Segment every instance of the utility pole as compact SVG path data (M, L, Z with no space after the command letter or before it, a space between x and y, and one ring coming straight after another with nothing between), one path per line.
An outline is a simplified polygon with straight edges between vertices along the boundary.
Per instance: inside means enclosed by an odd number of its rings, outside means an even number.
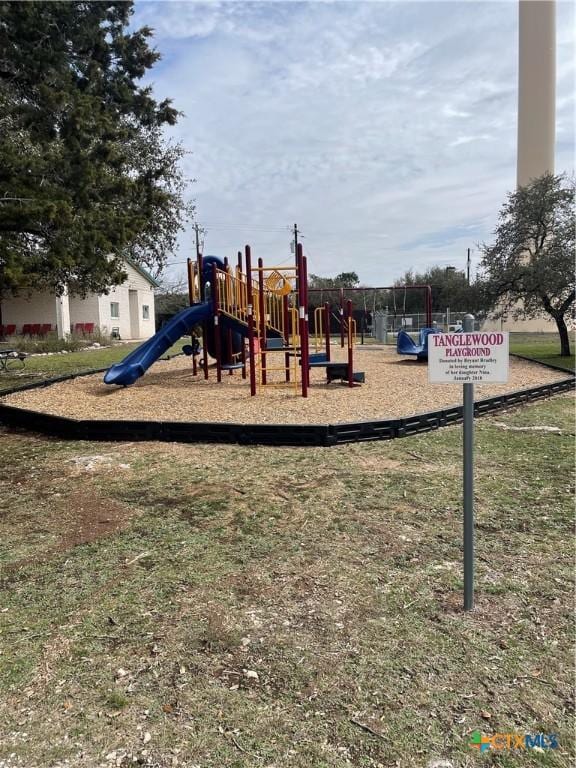
M293 234L294 238L293 243L294 250L296 271L295 274L295 291L297 296L299 295L298 292L299 288L298 281L298 236L299 232L296 222L293 228Z
M201 255L200 242L200 233L201 231L204 235L204 231L200 229L198 224L196 223L194 226L195 236L195 240L196 252L197 260L200 255Z
M471 250L469 247L467 250L467 284L470 285L471 269Z

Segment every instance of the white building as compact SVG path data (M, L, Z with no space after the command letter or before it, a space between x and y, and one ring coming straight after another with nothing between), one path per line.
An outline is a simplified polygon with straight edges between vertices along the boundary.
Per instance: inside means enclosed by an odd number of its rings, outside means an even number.
M136 263L129 261L124 265L128 276L124 283L110 290L108 294L90 294L84 299L70 295L56 296L47 292L26 294L3 299L1 304L3 333L9 335L28 333L48 333L48 327L61 338L72 332L88 334L96 328L115 337L123 339L147 339L155 333L155 312L154 289L158 287L157 281Z

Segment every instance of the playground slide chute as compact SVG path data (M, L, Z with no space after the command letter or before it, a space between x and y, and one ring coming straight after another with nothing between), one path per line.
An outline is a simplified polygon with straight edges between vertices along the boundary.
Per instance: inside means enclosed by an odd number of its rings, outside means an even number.
M208 319L212 316L212 305L210 301L184 309L174 317L153 336L127 355L121 362L114 365L107 371L104 377L104 383L122 385L126 386L132 384L180 338L190 332L193 326Z
M225 267L224 262L216 256L206 256L203 260L202 283L206 292L207 301L192 306L183 310L173 318L151 338L129 354L120 363L113 365L106 373L103 381L107 384L114 384L126 386L132 384L180 338L189 333L194 326L200 323L205 323L205 339L208 354L214 358L219 357L221 365L225 367L239 364L238 358L243 348L243 337L248 336L248 325L234 318L221 313L217 326L214 317L214 304L210 297L211 285L214 275L214 267L221 272ZM279 335L275 329L269 329L268 336ZM221 350L217 356L217 341Z
M399 330L397 338L397 353L403 355L411 355L415 356L420 360L428 359L428 336L432 334L441 332L435 328L424 328L420 330L418 343L417 344L405 330Z

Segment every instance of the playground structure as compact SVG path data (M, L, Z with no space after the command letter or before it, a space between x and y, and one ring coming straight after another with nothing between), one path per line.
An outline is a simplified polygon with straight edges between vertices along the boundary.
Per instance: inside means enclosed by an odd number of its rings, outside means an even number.
M227 259L223 261L216 257L199 255L197 261L188 260L189 306L174 317L152 337L107 371L103 382L125 386L132 384L182 336L192 334L192 343L183 350L192 357L193 375L197 375L201 366L205 380L209 377L208 355L215 359L216 379L221 383L223 372L240 370L243 378L249 378L252 397L262 387L288 385L304 397L308 396L311 367L325 367L327 382L339 380L352 387L363 381L363 374L353 371L353 351L355 340L351 301L347 300L342 326L347 348L347 363L331 362L329 328L326 329L325 352L309 355L307 260L299 243L295 266L265 266L261 258L253 268L250 245L245 247L244 256L239 251L237 264L233 271ZM202 329L202 348L195 337L195 328L200 324Z
M353 314L361 315L357 318L352 318L352 330L355 342L364 344L364 337L370 327L374 337L374 323L375 315L382 310L376 310L376 294L384 292L391 293L394 307L393 314L393 329L396 325L396 319L399 313L396 303L396 292L402 290L404 297L400 328L404 328L406 323L406 296L408 291L424 292L424 328L429 329L434 327L432 311L432 286L425 284L417 284L409 286L393 286L308 289L308 295L320 294L320 305L313 308L313 339L316 352L322 345L323 340L327 334L326 328L329 328L328 334L332 334L335 324L340 337L340 347L344 347L348 331L347 308L348 294L357 295L362 294L363 300L363 310L353 310ZM324 293L329 295L336 293L338 297L335 310L330 302L323 302ZM369 312L366 297L371 292L373 299L373 306ZM358 335L358 323L361 327ZM370 316L371 322L367 322Z
M333 310L329 302L313 308L314 332L313 336L314 352L310 354L310 336L309 319L310 295L320 293L321 299L325 289L308 289L307 260L299 243L294 266L265 266L261 257L253 267L250 245L238 253L237 263L233 269L227 259L199 254L196 261L187 260L189 306L167 322L158 332L106 372L104 383L130 386L181 337L191 334L191 344L184 345L183 352L192 357L192 372L195 377L202 368L204 379L209 379L208 355L215 360L216 378L220 384L224 371L231 375L238 369L243 379L249 378L251 397L267 386L289 386L304 397L308 396L311 368L325 368L327 384L339 380L351 387L365 382L364 372L354 372L354 347L357 342L357 322L353 315L353 301L346 294L364 292L364 313L361 319L361 338L363 344L367 321L366 292L392 291L396 313L395 290L404 290L404 310L407 290L423 291L427 333L432 331L432 294L430 285L338 289L337 311ZM346 361L331 361L331 324L337 321L341 349L346 348ZM428 357L425 341L417 353L407 350L409 339L403 348L398 345L398 354L417 354L419 360ZM196 334L196 327L201 327L202 346Z

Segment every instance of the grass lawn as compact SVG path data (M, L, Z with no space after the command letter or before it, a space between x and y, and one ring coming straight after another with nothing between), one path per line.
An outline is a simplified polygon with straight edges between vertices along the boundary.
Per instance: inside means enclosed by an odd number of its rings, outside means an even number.
M461 428L455 427L392 442L365 443L331 449L63 442L5 431L0 442L0 470L3 480L0 522L0 764L5 768L125 766L227 768L335 768L339 766L425 768L444 758L453 766L570 766L574 764L573 699L573 396L566 395L477 421L477 608L472 614L461 612ZM558 734L559 750L491 752L481 756L467 745L474 731ZM557 427L560 432L523 430L535 426Z
M88 370L107 367L121 360L132 350L139 346L139 342L131 344L118 344L100 349L41 356L31 356L27 358L23 369L15 371L0 372L0 392L11 387L41 379L45 379L70 373L77 373ZM179 353L189 337L187 337L177 342L165 355L172 355Z
M575 369L575 363L574 346L575 342L574 335L571 336L571 349L572 353L570 357L561 357L559 353L560 351L560 344L558 334L540 333L510 333L510 352L526 356L542 362L559 366L573 372Z

